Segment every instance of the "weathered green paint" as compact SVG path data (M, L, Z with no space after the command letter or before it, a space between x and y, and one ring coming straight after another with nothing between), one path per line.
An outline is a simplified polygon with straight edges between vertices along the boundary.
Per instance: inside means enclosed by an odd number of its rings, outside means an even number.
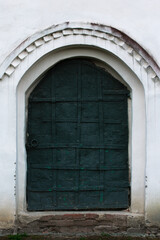
M27 194L28 210L49 210L114 209L127 208L129 204L128 155L128 114L127 101L128 91L126 87L112 76L88 61L79 59L74 59L61 62L51 69L34 89L29 98L28 116L27 159Z

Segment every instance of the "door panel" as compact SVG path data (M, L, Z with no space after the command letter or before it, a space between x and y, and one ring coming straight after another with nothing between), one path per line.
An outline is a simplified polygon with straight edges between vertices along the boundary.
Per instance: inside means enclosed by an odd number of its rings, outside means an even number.
M90 210L117 209L128 208L129 204L128 149L128 113L127 101L128 91L125 86L105 71L86 60L78 59L62 61L51 69L34 89L29 98L28 109L27 145L27 196L28 210L32 211L51 210Z

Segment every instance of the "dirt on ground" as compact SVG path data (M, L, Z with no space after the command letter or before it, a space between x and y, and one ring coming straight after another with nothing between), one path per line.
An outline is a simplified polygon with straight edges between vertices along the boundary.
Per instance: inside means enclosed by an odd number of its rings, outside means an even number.
M39 235L32 235L20 234L18 234L16 235L1 236L0 239L1 240L160 240L160 238L154 237L139 237L121 236L112 236L107 234L103 234L99 236L90 236L86 237L82 236L76 237L57 237L50 235L45 236Z

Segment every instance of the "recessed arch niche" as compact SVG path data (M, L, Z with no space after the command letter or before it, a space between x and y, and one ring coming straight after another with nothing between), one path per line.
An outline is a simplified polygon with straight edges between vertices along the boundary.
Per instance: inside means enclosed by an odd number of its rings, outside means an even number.
M26 195L26 171L27 167L26 162L26 152L25 148L27 115L27 104L29 95L41 79L45 72L59 62L65 59L75 58L80 57L92 59L95 63L104 67L109 72L115 76L129 88L131 92L131 100L129 104L129 154L130 167L131 189L131 201L130 212L133 213L137 212L142 214L144 211L144 191L141 190L144 189L145 161L145 114L144 91L143 86L134 72L123 62L119 58L108 51L102 51L102 49L84 45L82 46L74 46L73 47L61 48L57 51L52 51L41 58L28 69L19 82L17 89L17 106L18 114L17 125L18 129L17 142L18 157L17 174L17 210L18 214L27 216L31 214L27 212ZM33 215L37 217L38 212ZM47 214L52 214L52 212L47 212ZM136 143L138 138L138 144ZM139 184L137 186L137 180ZM43 211L42 215L45 215Z

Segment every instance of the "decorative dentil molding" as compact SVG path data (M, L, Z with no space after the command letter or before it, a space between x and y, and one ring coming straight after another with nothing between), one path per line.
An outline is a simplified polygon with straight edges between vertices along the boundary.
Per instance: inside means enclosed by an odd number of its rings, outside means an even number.
M102 39L110 42L114 44L118 47L122 49L131 57L148 73L149 73L152 80L155 81L159 80L160 76L160 69L154 61L143 48L142 48L133 40L129 38L129 37L118 30L107 26L97 24L85 23L71 23L67 22L59 25L52 26L52 27L34 35L28 39L9 55L0 67L0 79L2 80L5 75L9 77L15 72L18 67L28 55L34 52L35 50L51 41L56 41L56 39L62 38L70 35L75 36L86 36L95 37L98 39Z

